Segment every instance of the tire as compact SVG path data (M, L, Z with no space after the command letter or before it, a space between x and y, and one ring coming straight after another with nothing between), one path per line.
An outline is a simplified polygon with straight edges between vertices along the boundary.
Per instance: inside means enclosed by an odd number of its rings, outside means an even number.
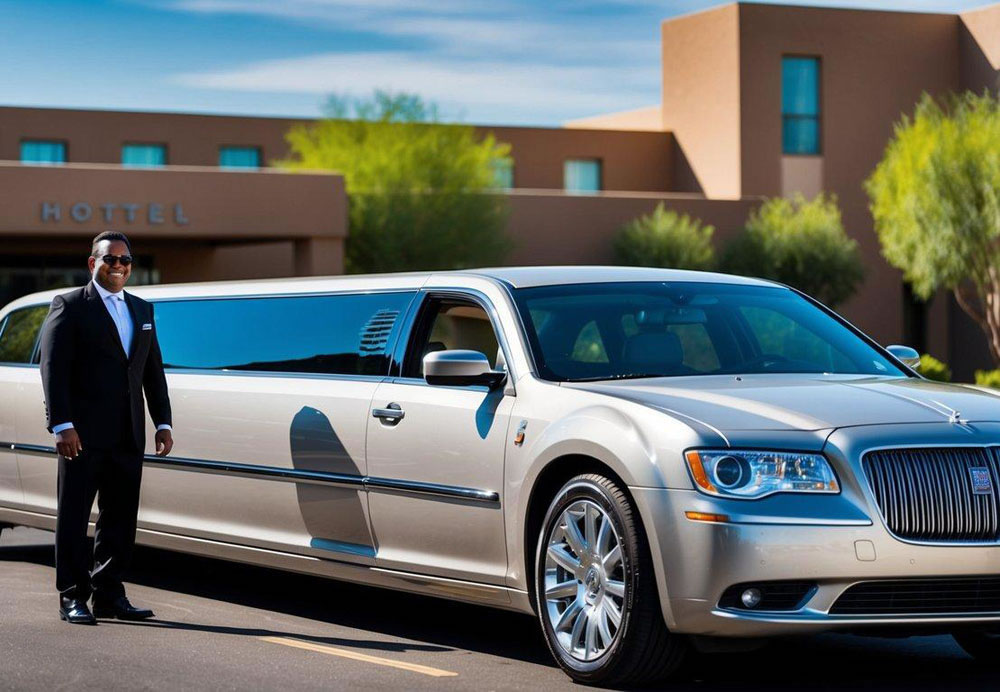
M952 635L957 644L979 663L994 668L1000 667L1000 629L992 629L990 630L971 630L953 633Z
M594 685L638 685L664 679L679 668L688 649L687 640L668 631L662 616L648 544L638 516L627 494L614 482L599 474L586 474L570 479L550 502L536 546L535 594L542 631L550 651L560 666L574 681Z

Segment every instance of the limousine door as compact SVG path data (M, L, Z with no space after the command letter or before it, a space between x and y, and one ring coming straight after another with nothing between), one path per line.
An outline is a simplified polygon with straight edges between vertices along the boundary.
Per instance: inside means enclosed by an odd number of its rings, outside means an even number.
M503 482L504 447L513 398L481 386L456 387L430 386L422 378L422 354L434 350L463 348L484 352L494 363L500 349L490 318L481 303L467 298L443 295L429 297L421 309L403 367L403 377L381 383L376 391L368 423L369 505L378 548L376 563L383 567L493 584L503 584L507 564L503 516L500 500Z
M165 301L155 304L155 319L167 372L172 407L175 445L170 458L146 459L139 527L371 565L375 553L364 486L366 422L373 395L388 371L387 345L395 335L395 321L413 298L413 292L384 293L262 297Z

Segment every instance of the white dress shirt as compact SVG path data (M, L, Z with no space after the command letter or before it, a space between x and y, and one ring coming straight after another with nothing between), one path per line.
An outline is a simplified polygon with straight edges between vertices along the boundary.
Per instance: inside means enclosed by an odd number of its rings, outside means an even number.
M124 297L124 291L113 293L105 289L97 281L92 281L93 286L101 298L104 305L108 311L116 327L124 352L129 356L134 332L134 325ZM52 426L53 435L65 430L74 427L72 421ZM165 424L157 425L157 430L170 430L172 426Z

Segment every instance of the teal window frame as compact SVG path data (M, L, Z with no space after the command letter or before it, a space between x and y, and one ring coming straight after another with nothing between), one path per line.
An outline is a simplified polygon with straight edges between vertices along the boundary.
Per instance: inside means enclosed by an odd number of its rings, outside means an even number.
M593 194L603 190L603 160L599 158L576 158L564 160L564 189L568 192L580 194Z
M63 140L24 139L20 141L19 153L21 162L36 165L60 165L66 163L68 159L67 153L68 149L67 142Z
M121 154L121 165L126 167L149 168L159 168L167 165L167 145L162 143L151 143L131 142L122 145Z
M262 167L262 155L261 148L257 146L248 146L224 145L219 147L218 162L219 167L225 169L258 169ZM253 163L249 163L249 155L252 151L254 158ZM248 156L247 160L243 161L240 160L241 156Z
M781 65L782 133L782 154L813 156L822 154L822 102L821 97L822 87L822 64L819 56L805 55L783 55Z
M496 158L491 161L491 168L493 176L493 185L494 189L509 190L514 188L514 163L512 158Z

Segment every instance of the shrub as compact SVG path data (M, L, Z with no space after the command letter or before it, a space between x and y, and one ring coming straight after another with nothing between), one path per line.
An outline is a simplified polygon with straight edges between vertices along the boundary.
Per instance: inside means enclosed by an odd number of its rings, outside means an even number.
M311 125L295 125L287 135L292 157L278 164L298 170L335 170L343 175L349 199L349 233L345 247L345 263L348 273L460 268L501 264L510 245L503 231L507 212L506 197L490 192L495 184L495 162L508 159L510 146L496 142L491 134L481 139L471 126L438 123L436 109L413 95L376 92L372 99L351 102L335 97L327 104L328 117Z
M921 375L931 380L943 382L951 382L951 370L946 364L930 355L925 353L920 355L920 362L917 368Z
M715 256L712 240L715 228L710 225L705 225L698 219L666 209L661 202L653 212L635 219L624 226L614 239L614 251L617 263L624 265L704 270L715 268Z
M990 387L1000 389L1000 369L996 369L992 370L975 370L975 383L980 386Z
M821 194L810 201L798 194L793 199L771 198L751 214L744 232L726 247L722 266L726 272L770 279L793 286L832 307L846 300L856 289L864 276L857 244L845 234L835 197Z

